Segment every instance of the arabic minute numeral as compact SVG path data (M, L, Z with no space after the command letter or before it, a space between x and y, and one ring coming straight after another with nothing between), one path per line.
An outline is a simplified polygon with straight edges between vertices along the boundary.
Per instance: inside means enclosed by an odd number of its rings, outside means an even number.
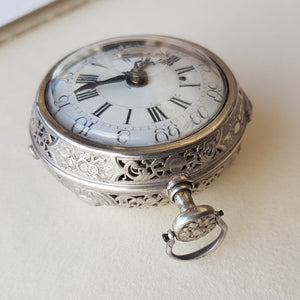
M158 128L154 131L155 137L156 142L159 143L165 142L170 140L173 137L179 138L180 136L180 131L175 124L172 124L168 126L167 129L163 128Z
M205 119L209 118L209 115L207 111L204 107L200 107L202 108L198 108L197 111L193 112L190 116L190 118L193 124L196 125L200 125L203 121Z
M73 133L81 134L85 136L87 136L89 132L94 124L93 122L89 122L85 117L80 117L76 119L74 124L73 125L71 129Z
M130 137L130 131L126 130L121 130L117 132L118 136L117 134L117 141L121 144L126 144Z
M223 99L223 97L221 93L221 89L217 87L218 86L214 83L212 82L208 84L209 89L210 88L207 92L207 95L213 99L215 101L219 103L222 103Z
M55 113L54 115L55 115L64 107L70 104L69 97L65 95L63 95L58 98L59 99L54 100L54 104L58 107L58 109Z
M60 96L57 100L56 98L54 101L54 104L60 108L60 109L65 106L70 104L69 97L65 95Z

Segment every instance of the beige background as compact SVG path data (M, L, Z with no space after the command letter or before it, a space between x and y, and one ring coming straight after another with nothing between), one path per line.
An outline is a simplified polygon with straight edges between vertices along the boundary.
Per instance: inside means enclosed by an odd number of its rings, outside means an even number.
M1 160L0 183L0 299L300 299L299 279L300 257L299 253L300 147L299 131L300 107L300 17L300 1L258 1L232 1L118 0L104 0L93 2L45 24L0 47L0 133L1 139L0 154ZM26 148L30 143L28 127L30 113L36 91L41 80L50 67L62 57L80 46L109 37L144 33L171 35L192 40L214 51L229 65L254 105L254 114L245 134L241 154L231 168L209 189L195 196L196 203L210 204L225 211L225 219L229 227L228 235L222 247L214 254L198 261L180 262L169 259L164 252L164 244L159 234L167 229L178 210L175 206L141 210L133 210L111 207L91 207L79 201L49 174L40 161L33 160Z

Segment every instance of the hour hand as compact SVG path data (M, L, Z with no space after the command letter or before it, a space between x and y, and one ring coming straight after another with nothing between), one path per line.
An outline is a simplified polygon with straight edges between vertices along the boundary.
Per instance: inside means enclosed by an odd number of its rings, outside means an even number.
M80 87L73 92L76 93L85 90L89 89L88 90L96 88L97 86L114 83L120 82L126 80L127 76L125 75L120 75L115 77L101 81L97 81L88 83Z

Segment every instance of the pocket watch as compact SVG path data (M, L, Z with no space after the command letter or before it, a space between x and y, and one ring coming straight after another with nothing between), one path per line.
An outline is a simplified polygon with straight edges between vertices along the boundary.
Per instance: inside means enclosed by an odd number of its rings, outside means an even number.
M250 117L252 108L250 102L223 61L210 51L194 43L173 37L148 35L112 38L80 48L59 61L46 75L39 88L30 121L31 149L36 158L40 158L59 181L91 205L111 205L127 207L142 207L159 206L174 202L178 205L180 212L169 230L162 235L165 242L167 254L173 258L185 260L202 257L214 251L224 239L228 227L221 217L223 213L208 205L196 206L192 198L192 193L208 187L234 159L240 148L240 141ZM210 233L217 226L219 231L216 238L200 249L187 253L177 253L173 248L176 240L183 242L193 241Z

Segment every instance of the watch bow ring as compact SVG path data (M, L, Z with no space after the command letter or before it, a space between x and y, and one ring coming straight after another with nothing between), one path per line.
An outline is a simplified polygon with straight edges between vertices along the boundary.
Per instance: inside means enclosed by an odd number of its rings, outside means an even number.
M30 121L31 150L36 158L40 158L59 181L90 205L111 205L127 207L149 207L177 203L181 213L174 221L171 229L163 234L167 254L175 259L187 260L202 257L214 251L224 239L228 227L221 218L224 213L206 205L195 206L191 193L203 190L210 185L234 159L239 151L242 137L252 111L251 103L224 62L210 51L194 43L177 38L153 35L142 35L113 38L82 47L59 61L46 75L39 88ZM174 249L175 241L190 242L208 234L219 227L219 235L205 246L188 254L175 254Z

